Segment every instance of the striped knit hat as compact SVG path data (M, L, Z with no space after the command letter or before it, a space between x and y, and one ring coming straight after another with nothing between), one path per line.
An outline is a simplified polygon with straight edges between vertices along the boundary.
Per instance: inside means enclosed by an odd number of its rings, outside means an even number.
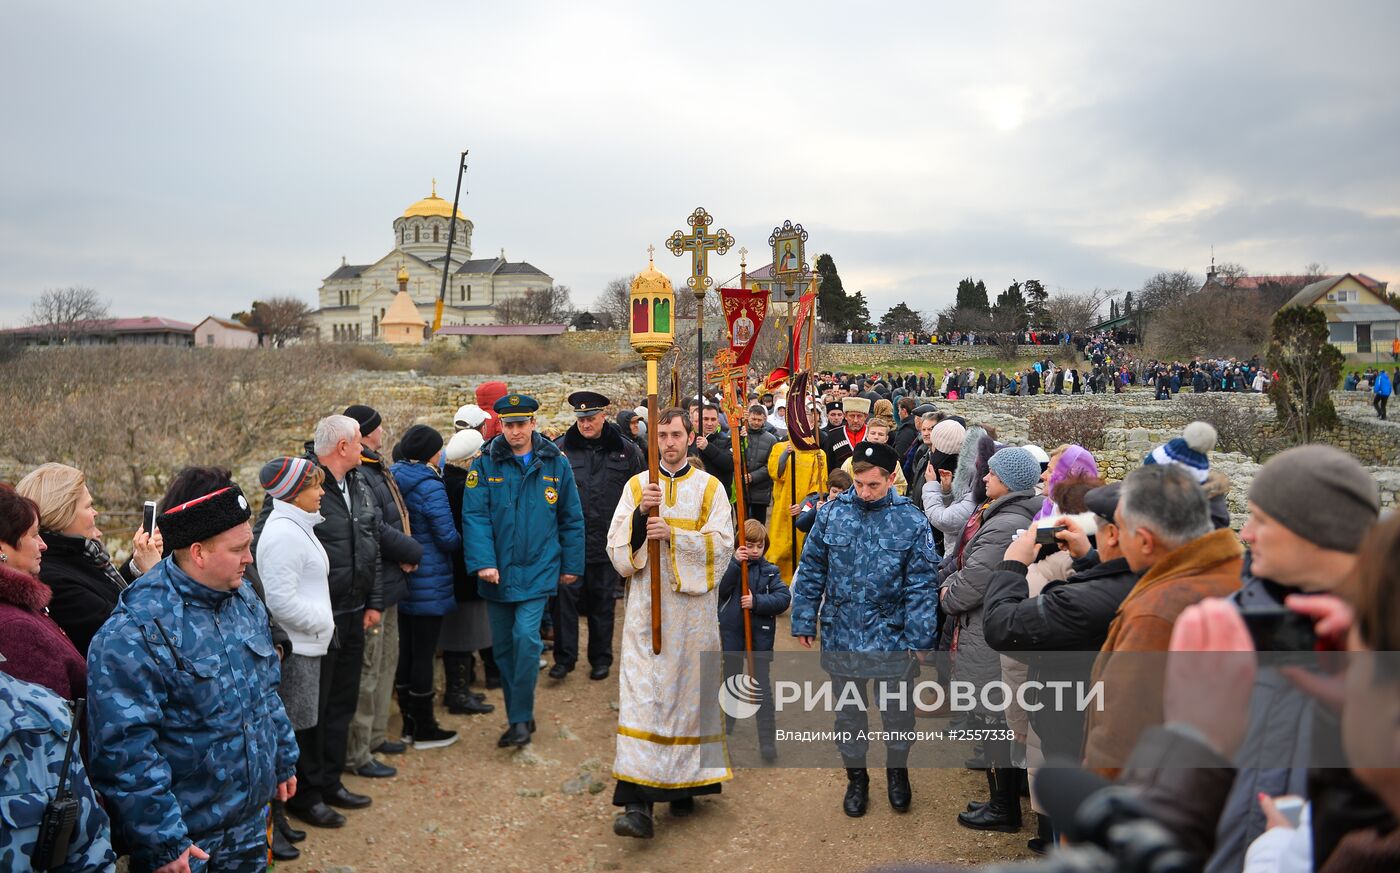
M1191 473L1199 484L1204 484L1209 475L1209 453L1216 447L1217 433L1214 427L1205 422L1196 421L1187 425L1181 437L1177 437L1154 449L1144 458L1144 464L1176 464Z
M289 501L297 495L311 478L316 467L313 462L305 458L280 457L268 462L261 470L259 476L260 485L271 498Z

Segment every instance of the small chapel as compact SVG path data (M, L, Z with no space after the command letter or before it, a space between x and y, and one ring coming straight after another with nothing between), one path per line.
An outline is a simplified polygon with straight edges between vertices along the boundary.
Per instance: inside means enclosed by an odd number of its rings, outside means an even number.
M442 322L443 326L495 324L495 307L501 301L553 286L553 278L527 261L508 262L503 248L498 257L474 259L472 250L473 222L436 193L435 180L430 195L412 204L393 222L394 248L372 264L350 264L343 256L341 265L324 279L319 290L319 308L313 313L319 340L341 342L370 341L417 342L428 339L444 272L449 276ZM448 263L448 238L455 224L456 235ZM407 325L415 325L412 335Z

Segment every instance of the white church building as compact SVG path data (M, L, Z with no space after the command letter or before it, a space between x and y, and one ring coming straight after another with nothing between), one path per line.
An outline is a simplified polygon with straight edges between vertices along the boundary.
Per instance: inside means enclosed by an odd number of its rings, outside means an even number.
M341 266L325 278L319 290L319 308L314 314L318 338L323 341L375 341L383 337L379 324L388 312L398 290L398 272L402 266L408 274L407 291L425 322L431 325L445 267L449 278L442 322L443 326L493 324L495 304L533 289L545 289L553 286L553 278L527 262L507 262L503 249L499 258L472 259L473 222L457 211L454 219L452 205L436 195L435 182L431 195L410 205L393 223L394 248L372 264L352 265L343 258ZM446 262L448 238L452 220L457 224L450 265Z

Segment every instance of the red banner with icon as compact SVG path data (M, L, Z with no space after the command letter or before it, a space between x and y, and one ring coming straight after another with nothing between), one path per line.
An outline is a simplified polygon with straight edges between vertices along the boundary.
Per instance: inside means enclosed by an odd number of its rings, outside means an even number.
M720 296L729 331L730 347L735 353L735 365L745 367L749 364L755 344L768 313L769 295L767 291L735 288L720 288Z

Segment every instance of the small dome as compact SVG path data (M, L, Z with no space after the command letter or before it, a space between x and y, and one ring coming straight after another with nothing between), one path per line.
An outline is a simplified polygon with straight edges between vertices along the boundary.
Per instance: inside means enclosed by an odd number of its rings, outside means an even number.
M406 218L422 216L431 217L450 217L453 211L451 205L436 195L434 179L430 196L420 200L409 206L401 217ZM469 220L459 210L456 214L458 219L465 221Z
M661 293L674 294L673 285L669 278L654 267L654 261L649 259L649 264L647 268L636 276L631 285L631 293L636 294L652 294Z

